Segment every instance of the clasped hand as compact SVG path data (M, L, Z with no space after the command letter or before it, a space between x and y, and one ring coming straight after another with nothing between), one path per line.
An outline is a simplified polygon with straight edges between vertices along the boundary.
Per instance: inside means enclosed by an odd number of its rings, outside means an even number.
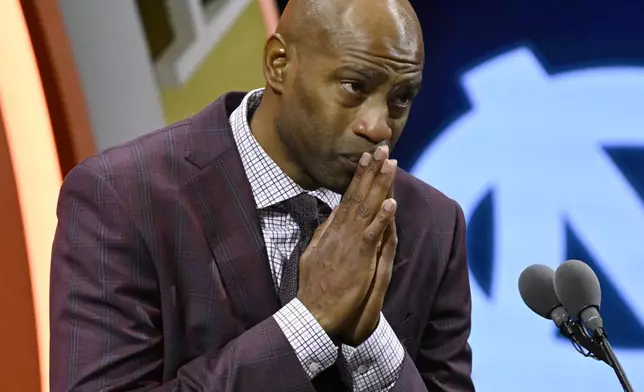
M395 160L388 159L389 149L385 146L380 146L373 155L367 153L363 154L353 179L340 204L316 231L308 247L300 259L299 285L298 298L308 309L328 334L346 344L357 346L369 337L377 327L386 292L391 278L393 262L397 245L397 236L394 218L397 205L393 197L393 185L397 164Z

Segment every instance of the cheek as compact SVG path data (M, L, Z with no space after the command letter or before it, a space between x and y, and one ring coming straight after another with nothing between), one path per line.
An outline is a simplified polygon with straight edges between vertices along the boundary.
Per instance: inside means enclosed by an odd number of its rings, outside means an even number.
M346 108L340 107L334 97L325 87L321 87L314 90L300 89L297 102L292 106L298 111L299 122L302 126L299 133L308 147L309 152L314 155L325 155L335 151L337 142L349 128L351 115Z
M407 116L404 116L406 117L400 119L394 120L391 126L392 134L391 141L392 145L396 143L396 142L400 137L403 131L407 121Z
M325 149L341 136L345 128L343 114L332 108L331 104L319 105L317 110L306 113L306 121L308 128L308 133L307 137L317 146L313 147Z

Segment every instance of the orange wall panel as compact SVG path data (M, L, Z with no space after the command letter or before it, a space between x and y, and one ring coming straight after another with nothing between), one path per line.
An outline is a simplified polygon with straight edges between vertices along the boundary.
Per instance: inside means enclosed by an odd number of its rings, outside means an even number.
M38 65L21 5L19 0L2 0L0 4L0 50L0 110L3 122L3 138L8 154L3 154L3 190L8 201L3 206L3 218L19 215L20 219L8 220L4 229L23 239L6 236L3 240L14 244L6 248L8 260L3 258L0 262L13 264L4 266L11 275L2 275L2 279L14 279L13 295L0 297L1 314L13 315L2 324L8 329L24 329L24 333L11 336L15 341L8 347L13 350L1 350L0 354L10 366L14 358L21 358L26 362L2 379L2 390L31 391L29 384L39 380L40 391L48 391L49 335L48 321L49 285L49 274L51 247L56 224L55 208L61 183L61 171L47 103ZM29 356L29 348L37 344L37 358ZM21 290L31 286L31 302ZM24 282L24 271L28 271L30 285ZM18 209L15 202L11 204L12 192L17 199ZM33 372L35 366L40 376L21 372ZM34 324L36 337L29 333ZM22 254L19 248L21 243L25 246ZM21 313L16 313L15 307L20 307Z
M3 209L0 227L0 383L3 390L40 391L40 380L36 324L31 289L29 264L16 185L4 128L0 113L0 204Z

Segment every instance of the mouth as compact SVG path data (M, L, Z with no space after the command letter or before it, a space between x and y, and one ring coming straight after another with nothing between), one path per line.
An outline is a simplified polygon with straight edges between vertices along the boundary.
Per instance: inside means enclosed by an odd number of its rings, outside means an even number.
M357 165L361 158L364 153L368 153L373 155L376 149L374 148L375 149L360 152L354 153L341 154L342 157L347 160Z
M360 156L348 155L340 155L340 160L344 167L349 171L355 172L357 168L361 155Z
M359 161L362 155L362 154L358 155L352 155L342 156L346 159L353 163L357 164Z

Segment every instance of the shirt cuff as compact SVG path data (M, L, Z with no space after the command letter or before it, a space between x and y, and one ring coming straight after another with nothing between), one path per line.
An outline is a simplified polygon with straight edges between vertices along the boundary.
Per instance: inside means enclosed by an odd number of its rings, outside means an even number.
M378 326L369 338L356 348L346 345L341 346L340 370L345 384L353 387L353 391L388 391L393 388L400 375L404 359L405 351L403 346L399 341L395 333L381 313Z
M274 318L294 350L305 372L312 379L335 363L338 356L338 348L332 341L325 331L305 306L296 298L295 298L274 314Z

